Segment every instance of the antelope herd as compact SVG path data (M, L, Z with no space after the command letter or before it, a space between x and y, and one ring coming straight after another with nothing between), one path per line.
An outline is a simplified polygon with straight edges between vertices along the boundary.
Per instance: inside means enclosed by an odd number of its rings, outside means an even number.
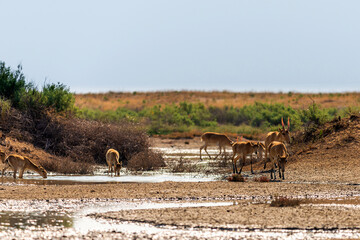
M215 159L223 152L225 155L225 147L232 147L233 152L232 159L232 163L233 173L241 173L242 169L245 164L246 157L250 155L251 173L254 173L252 165L253 159L253 154L257 154L261 163L263 154L265 151L264 170L266 167L266 163L271 161L271 179L276 178L275 170L278 165L279 177L284 179L285 165L289 155L285 144L290 142L290 119L288 118L287 126L286 130L282 117L281 119L282 128L279 128L279 131L269 132L266 137L264 143L257 141L245 141L241 139L240 141L232 141L229 137L224 134L212 132L207 132L201 135L201 141L205 142L200 148L200 159L202 159L201 154L203 148L211 160L211 156L207 151L208 146L214 145L219 147L219 154L216 155ZM35 163L27 157L14 154L6 155L4 151L0 150L0 161L3 163L2 176L4 176L5 169L12 168L13 172L13 177L16 178L17 171L19 171L19 178L23 178L23 174L26 169L34 171L41 175L43 178L47 178L47 171L40 165ZM122 166L122 162L119 162L119 153L114 149L109 149L105 155L108 168L108 173L112 175L113 171L116 176L120 176L120 171ZM237 162L241 157L243 159L239 161L240 171L238 171Z
M222 153L221 149L225 150L225 146L231 146L233 151L232 160L233 173L241 173L243 167L245 163L246 156L250 155L251 171L252 175L254 173L252 165L253 159L253 153L257 154L260 159L260 163L262 160L263 152L265 152L264 169L266 168L266 163L271 161L271 179L273 179L273 174L277 165L279 169L279 177L284 180L285 164L289 155L285 143L290 144L291 139L290 136L290 120L288 117L287 128L285 129L283 118L281 120L282 128L279 128L279 131L269 132L265 139L265 144L258 141L232 141L224 134L209 132L204 133L201 137L201 141L203 141L204 145L200 147L200 160L201 158L201 152L203 148L211 160L211 158L206 148L210 145L214 145L219 147L219 154L215 158L215 159ZM241 156L243 161L239 161L240 169L239 172L236 165ZM275 173L274 178L276 179Z

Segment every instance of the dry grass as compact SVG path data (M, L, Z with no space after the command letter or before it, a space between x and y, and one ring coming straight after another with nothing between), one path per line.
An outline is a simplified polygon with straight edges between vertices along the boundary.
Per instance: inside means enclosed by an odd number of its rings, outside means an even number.
M30 143L19 141L11 137L7 137L6 141L10 143L10 147L6 148L5 146L1 146L0 149L6 152L6 154L17 154L28 157L34 162L41 165L43 167L49 172L54 172L66 174L87 174L92 173L94 169L94 165L88 163L80 162L75 162L68 157L64 157L52 155L40 148L34 146Z
M260 176L262 177L257 177L253 180L256 182L268 182L271 180L269 178L265 176Z
M129 161L127 167L129 170L138 171L144 171L155 170L159 168L164 167L166 166L165 162L162 156L162 154L154 152L150 150L146 150L141 152L134 155Z
M194 164L189 163L184 161L183 158L184 157L180 157L179 161L177 162L172 166L171 171L175 173L184 172L198 172L200 171L198 167Z
M240 175L242 174L232 174L231 176L227 178L228 181L233 182L244 182L247 180L242 176Z
M260 93L248 92L241 93L224 91L220 92L182 91L166 91L164 92L138 92L134 93L126 92L121 92L115 93L113 92L97 94L77 94L75 97L75 105L80 108L84 108L107 110L114 110L120 107L124 107L132 109L141 109L145 107L151 107L155 105L175 104L184 101L192 103L202 103L206 106L222 107L226 105L228 106L241 107L259 102L274 103L282 103L290 106L296 109L302 109L315 101L318 104L325 108L332 107L340 108L349 106L360 105L360 93L328 93L324 94L296 93L276 93L264 92Z
M299 206L302 201L303 200L297 199L292 199L285 197L276 197L275 199L271 201L270 206L275 207L290 207Z

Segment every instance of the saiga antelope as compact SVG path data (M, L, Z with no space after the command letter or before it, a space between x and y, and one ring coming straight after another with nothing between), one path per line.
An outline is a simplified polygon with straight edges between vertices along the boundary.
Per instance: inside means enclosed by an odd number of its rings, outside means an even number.
M41 166L36 164L29 159L29 158L14 154L10 154L6 159L5 162L5 166L2 170L2 177L4 174L5 170L10 166L13 170L13 176L15 180L16 178L16 174L19 169L19 178L23 178L23 174L26 169L28 169L36 172L42 176L43 178L47 178L47 173L45 169Z
M245 160L247 155L250 154L251 164L251 172L253 175L252 160L252 154L254 153L258 153L262 154L264 150L264 146L262 143L249 141L250 142L241 141L243 142L237 142L233 143L232 147L233 153L232 159L233 167L233 173L238 173L236 163L238 159L242 156L242 163L239 174L240 172L241 174L242 169L245 164ZM237 154L239 155L235 157L236 153Z
M119 162L119 155L118 151L117 151L113 149L109 149L106 154L106 161L108 165L109 171L108 173L111 173L112 176L113 168L116 176L120 176L120 173L122 162Z
M264 169L266 168L266 164L268 160L267 153L268 155L269 149L269 144L274 141L276 141L290 143L291 140L290 135L290 120L288 117L288 125L286 130L285 128L283 118L281 118L281 120L282 128L279 128L279 131L269 132L266 137L265 142L265 154Z
M285 144L281 142L277 141L274 141L269 144L269 154L272 165L271 174L271 179L273 179L273 171L274 173L274 179L276 179L275 164L276 163L277 163L279 170L279 178L284 180L285 165L287 161L287 159L289 155L286 148ZM282 176L281 174L282 171ZM281 172L280 170L281 168Z
M204 143L204 145L200 147L200 159L202 159L201 156L201 152L203 148L208 155L211 160L211 158L207 151L207 147L210 145L215 145L219 146L219 154L214 158L216 159L221 153L222 147L224 151L224 155L226 152L225 147L227 146L231 147L233 143L233 141L228 138L225 134L216 133L212 132L207 132L203 134L202 133L201 139Z

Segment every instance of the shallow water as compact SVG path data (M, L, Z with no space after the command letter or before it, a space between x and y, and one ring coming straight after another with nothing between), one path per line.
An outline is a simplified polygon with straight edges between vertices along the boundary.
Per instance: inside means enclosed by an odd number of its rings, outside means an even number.
M243 238L248 239L311 239L348 238L356 238L360 237L360 230L335 230L277 229L241 228L179 228L172 226L155 226L150 224L142 223L125 222L102 219L97 219L90 216L91 214L134 209L152 209L186 207L197 207L226 206L234 204L233 202L154 202L141 200L129 201L102 199L74 200L51 200L53 201L16 200L2 201L0 205L0 239L27 238L44 238L48 239L55 238L60 239L65 236L71 238L96 238L100 233L107 238L156 238L209 239Z
M66 227L73 227L73 218L69 215L63 212L55 212L51 211L41 212L22 212L2 211L0 214L0 229L13 228L25 229L31 227L39 227L44 228L57 226Z
M57 185L82 184L107 183L152 183L169 181L180 182L202 182L215 181L220 179L220 176L216 175L209 175L189 173L166 173L154 172L152 173L147 173L139 175L134 175L126 174L122 173L121 176L110 176L106 174L96 175L53 175L49 174L47 179L43 179L41 176L32 174L24 174L24 178L15 180L9 176L4 177L0 180L0 184L24 184L47 185Z

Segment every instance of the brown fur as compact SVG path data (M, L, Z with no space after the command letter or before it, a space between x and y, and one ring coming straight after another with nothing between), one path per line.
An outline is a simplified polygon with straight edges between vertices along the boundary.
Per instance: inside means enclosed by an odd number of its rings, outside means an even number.
M0 150L0 159L3 164L5 163L6 155L4 151Z
M120 172L122 164L122 162L119 162L119 155L118 151L117 151L113 149L109 149L106 154L106 159L109 169L109 174L110 172L112 176L113 168L114 168L115 175L120 176Z
M283 120L281 118L282 128L279 128L279 131L269 132L266 137L265 142L265 154L264 169L266 168L266 164L269 160L267 156L267 155L269 151L269 146L271 142L276 141L288 143L290 144L291 139L290 132L290 120L288 117L288 125L286 130L285 128Z
M283 179L284 180L285 165L287 161L287 159L289 155L286 147L284 143L278 141L274 141L270 144L269 145L269 153L270 159L272 163L271 176L271 180L273 177L273 171L274 173L274 177L276 180L275 167L276 169L275 164L277 163L279 170L279 177ZM280 170L281 168L281 172ZM282 171L282 175L281 173Z
M249 141L250 142L241 141L243 142L237 142L233 143L232 147L233 153L232 159L233 165L233 173L238 173L236 163L238 159L242 156L243 161L239 172L240 174L245 163L246 156L250 154L251 164L251 171L253 174L252 161L252 154L257 152L261 152L261 155L264 150L264 146L262 143ZM239 155L235 157L236 153L237 154Z
M200 159L202 159L201 156L201 152L203 148L208 155L211 160L211 158L207 151L207 147L210 145L215 145L219 146L219 154L214 158L216 159L221 153L222 147L225 155L225 147L227 146L231 147L233 142L233 141L228 138L225 134L216 133L212 132L207 132L203 134L202 133L201 139L204 143L204 145L200 147Z
M12 168L14 173L13 174L14 179L16 178L16 174L19 169L19 178L23 178L23 174L26 169L28 169L36 172L40 174L43 178L47 178L47 173L45 169L41 166L36 164L29 159L29 158L14 154L11 154L6 158L5 162L6 166L4 167L2 171L2 175L4 175L5 170L9 167L11 167Z

